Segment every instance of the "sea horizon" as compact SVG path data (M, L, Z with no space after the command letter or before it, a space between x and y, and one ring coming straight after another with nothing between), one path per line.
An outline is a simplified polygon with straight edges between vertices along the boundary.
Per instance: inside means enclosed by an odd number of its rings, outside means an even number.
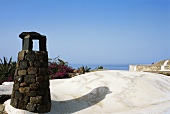
M77 69L83 66L85 67L88 66L86 67L91 68L91 70L97 69L98 66L102 66L104 69L111 70L129 70L129 65L131 64L70 64L68 65L75 69Z

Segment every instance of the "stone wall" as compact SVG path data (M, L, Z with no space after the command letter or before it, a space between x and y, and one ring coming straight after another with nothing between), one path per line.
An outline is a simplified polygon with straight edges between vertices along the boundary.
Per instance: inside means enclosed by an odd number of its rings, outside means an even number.
M49 85L49 78L47 72L48 62L48 56L47 52L43 51L39 52L31 51L21 51L20 53L19 51L18 58L17 67L15 71L14 82L12 95L11 100L11 105L16 108L27 110L33 112L41 112L41 113L50 111L51 105Z
M164 66L164 69L170 71L170 66Z
M51 108L51 102L49 84L49 77L47 69L48 67L48 54L46 50L46 46L45 41L46 41L45 37L40 35L40 34L33 32L29 33L24 33L23 38L23 50L18 53L18 59L14 76L14 80L13 89L11 97L11 105L16 108L26 110L31 112L35 112L42 113L49 112ZM36 38L40 40L40 51L32 51L32 40Z
M149 71L147 72L152 71L170 71L170 66L163 66L149 65L129 65L129 70L132 71Z

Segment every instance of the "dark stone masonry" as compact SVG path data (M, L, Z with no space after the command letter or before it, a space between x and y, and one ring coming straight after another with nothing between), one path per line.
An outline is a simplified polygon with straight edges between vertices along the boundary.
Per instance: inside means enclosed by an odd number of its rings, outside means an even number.
M14 77L14 82L13 89L11 97L11 105L16 108L26 110L31 112L35 112L42 113L49 112L51 108L51 102L49 84L49 79L47 70L48 64L48 53L46 50L46 36L40 35L39 33L33 32L24 32L19 35L19 37L23 40L22 49L23 50L18 53L18 59ZM33 40L39 40L39 51L34 51L32 50L33 46Z

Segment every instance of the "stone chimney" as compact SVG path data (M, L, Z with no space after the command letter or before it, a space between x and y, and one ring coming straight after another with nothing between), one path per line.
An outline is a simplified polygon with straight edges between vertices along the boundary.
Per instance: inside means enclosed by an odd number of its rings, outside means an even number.
M19 36L22 40L22 49L23 50L18 53L18 59L14 77L14 82L12 94L11 99L11 105L16 108L26 110L31 112L42 113L49 112L51 108L51 101L49 85L49 76L47 71L48 65L48 53L46 50L46 36L44 36L36 32L22 32ZM34 51L32 50L33 46L33 40L39 40L39 51Z

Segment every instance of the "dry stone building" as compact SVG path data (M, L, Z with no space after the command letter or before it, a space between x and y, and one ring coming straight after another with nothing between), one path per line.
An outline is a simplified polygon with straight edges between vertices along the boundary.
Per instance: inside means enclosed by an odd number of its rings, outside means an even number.
M23 50L18 53L18 59L16 68L15 72L13 89L11 99L11 105L16 108L26 110L31 112L35 112L42 113L49 112L51 108L51 102L49 84L49 79L47 70L48 66L48 53L46 49L46 36L40 35L39 33L33 32L24 32L19 35L19 36L22 40L22 49ZM33 51L33 40L39 40L39 51Z

